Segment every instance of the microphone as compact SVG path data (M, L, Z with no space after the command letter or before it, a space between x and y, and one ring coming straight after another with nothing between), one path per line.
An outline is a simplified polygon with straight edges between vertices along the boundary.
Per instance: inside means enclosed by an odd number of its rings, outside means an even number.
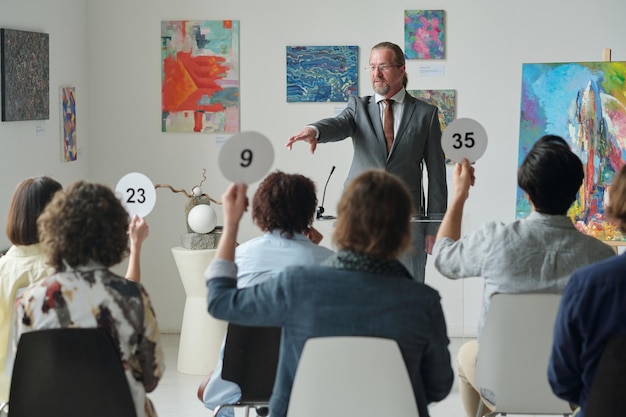
M324 187L322 201L320 206L318 207L316 217L318 220L321 219L329 219L336 218L333 216L323 216L324 211L324 203L327 186L332 175L335 169L335 166L333 165Z

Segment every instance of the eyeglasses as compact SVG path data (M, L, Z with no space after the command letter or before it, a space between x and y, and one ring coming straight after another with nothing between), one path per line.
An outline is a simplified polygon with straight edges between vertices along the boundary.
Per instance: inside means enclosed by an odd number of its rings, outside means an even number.
M395 67L399 67L403 66L401 65L400 65L380 64L382 65L376 65L378 66L371 65L365 68L365 69L371 71L369 72L374 72L378 70L382 72L385 72L390 70L390 68Z

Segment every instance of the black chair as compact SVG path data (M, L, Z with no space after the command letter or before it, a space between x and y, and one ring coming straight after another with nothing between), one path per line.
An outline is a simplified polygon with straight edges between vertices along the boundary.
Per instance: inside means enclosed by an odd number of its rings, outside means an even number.
M626 392L626 335L618 335L610 338L607 344L598 364L588 398L585 413L585 417L603 417L624 415L626 408L624 404L624 395Z
M3 409L8 404L11 417L48 417L52 416L75 417L137 417L133 400L117 349L106 330L90 328L40 330L22 334L19 341L12 373L9 402L1 405Z
M273 327L249 327L229 323L226 336L223 361L222 378L235 383L241 388L242 396L238 402L230 404L223 404L216 407L214 411L214 417L223 409L228 407L235 408L244 407L247 417L251 408L255 408L258 416L267 416L269 400L272 393L278 361L281 335L281 329Z

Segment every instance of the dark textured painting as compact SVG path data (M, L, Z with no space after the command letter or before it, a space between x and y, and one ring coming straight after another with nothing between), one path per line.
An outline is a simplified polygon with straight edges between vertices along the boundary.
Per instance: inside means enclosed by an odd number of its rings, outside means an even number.
M43 33L6 29L0 29L1 56L0 60L2 80L2 121L41 120L49 120L49 34Z

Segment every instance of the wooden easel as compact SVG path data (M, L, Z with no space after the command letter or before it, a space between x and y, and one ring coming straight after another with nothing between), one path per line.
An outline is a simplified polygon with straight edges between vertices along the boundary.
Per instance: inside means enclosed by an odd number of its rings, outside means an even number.
M604 241L613 248L617 254L621 254L623 249L625 245L626 247L626 242L620 241ZM604 48L602 52L602 61L607 62L611 62L611 52L612 52L610 48Z

